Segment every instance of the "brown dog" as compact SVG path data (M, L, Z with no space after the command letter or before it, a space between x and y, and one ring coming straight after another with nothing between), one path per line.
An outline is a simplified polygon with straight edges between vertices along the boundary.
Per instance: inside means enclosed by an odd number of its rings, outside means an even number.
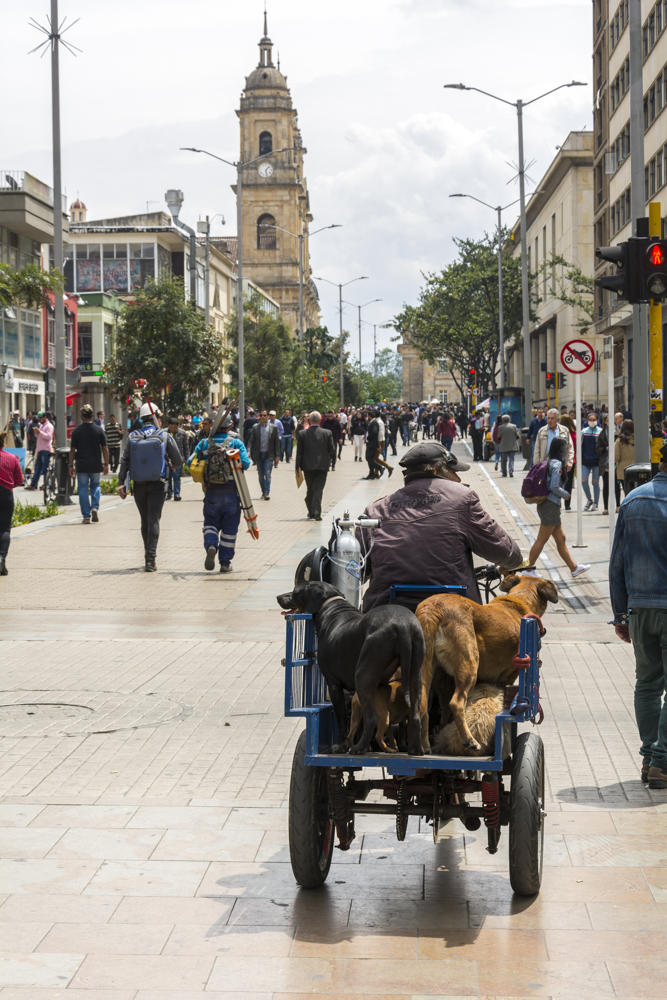
M399 672L399 679L394 679L387 684L379 684L375 693L375 707L378 719L375 737L383 752L394 753L398 751L396 741L391 726L401 723L407 719L409 708L405 701ZM346 743L349 748L353 743L356 732L362 720L362 708L358 697L355 693L352 700L350 728Z
M463 745L455 723L451 722L439 731L435 739L433 749L436 754L458 756L480 756L494 753L495 728L496 715L504 709L504 690L488 684L476 684L469 696L465 716L468 727L481 749L472 751L466 749Z
M558 592L553 582L530 576L507 576L499 588L506 593L496 597L487 605L480 605L467 598L451 595L436 595L425 600L417 607L416 614L424 634L426 650L422 673L422 699L420 708L423 753L430 753L428 734L428 699L431 683L439 694L444 724L448 704L463 746L468 751L480 751L480 746L471 733L466 721L465 712L468 696L477 682L489 682L502 687L513 683L519 672L511 661L518 650L521 618L530 613L543 616L548 602L558 603Z

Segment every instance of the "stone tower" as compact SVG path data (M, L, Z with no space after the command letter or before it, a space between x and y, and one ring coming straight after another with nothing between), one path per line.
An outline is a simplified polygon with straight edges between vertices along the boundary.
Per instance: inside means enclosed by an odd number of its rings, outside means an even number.
M258 65L247 78L237 114L240 120L240 160L245 163L265 154L273 154L243 168L242 183L243 268L246 275L280 303L282 315L292 330L299 332L299 234L303 234L304 308L304 330L320 322L320 314L317 291L312 280L309 256L308 229L311 218L307 186L303 173L304 148L286 79L273 62L265 11L264 18L264 35L259 43L260 56Z

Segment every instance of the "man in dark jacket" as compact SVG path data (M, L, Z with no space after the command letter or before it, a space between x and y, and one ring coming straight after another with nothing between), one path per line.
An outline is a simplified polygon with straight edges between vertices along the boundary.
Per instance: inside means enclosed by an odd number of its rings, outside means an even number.
M263 499L268 501L270 497L271 477L273 468L278 466L280 459L280 436L276 424L269 421L268 412L264 409L259 412L259 421L251 429L249 437L249 448L252 460L257 465L259 481Z
M399 464L404 467L405 484L403 488L368 506L364 516L380 519L370 558L372 568L371 583L364 597L363 612L388 601L391 584L449 584L466 586L469 599L481 603L473 568L472 553L508 569L518 568L524 560L519 546L484 510L476 493L460 481L458 472L468 471L470 466L459 461L437 442L423 442L408 451Z
M321 415L317 410L309 414L309 427L297 433L297 451L295 469L296 476L303 472L307 487L305 501L308 511L308 518L321 522L321 508L323 492L330 464L336 453L334 441L331 431L320 427Z
M168 486L166 499L169 500L173 497L174 501L181 501L181 488L182 466L188 457L189 444L187 436L180 426L176 416L171 416L168 422L168 429L176 444L182 457L181 464L174 465L169 471Z
M334 440L335 448L331 461L331 470L335 471L337 451L339 443L343 436L343 433L341 425L333 410L327 412L326 416L321 422L321 428L330 431Z

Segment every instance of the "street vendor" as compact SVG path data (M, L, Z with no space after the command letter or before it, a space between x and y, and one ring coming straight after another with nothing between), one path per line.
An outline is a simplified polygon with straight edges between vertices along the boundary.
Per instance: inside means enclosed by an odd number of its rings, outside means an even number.
M388 604L391 584L438 585L465 585L469 599L482 603L473 568L472 553L508 569L518 568L524 559L518 545L483 508L477 494L460 480L458 473L468 471L470 466L460 461L437 442L423 441L408 451L398 464L403 468L404 484L402 488L367 507L363 516L379 519L371 554L371 580L362 605L365 612L378 605Z

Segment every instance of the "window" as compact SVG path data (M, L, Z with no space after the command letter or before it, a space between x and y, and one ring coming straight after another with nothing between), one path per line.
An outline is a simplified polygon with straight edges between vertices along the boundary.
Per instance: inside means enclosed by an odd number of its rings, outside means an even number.
M439 402L443 404L448 404L448 390L439 390Z
M113 352L113 328L111 324L105 323L104 326L104 360L107 361L111 356Z
M644 126L645 132L648 128L650 123L649 120L649 108L648 97L646 97L643 102L644 114Z
M649 201L649 167L646 165L644 173L644 186L645 202Z
M269 250L276 250L276 238L275 219L271 214L264 214L258 219L257 226L257 245L258 249Z
M271 133L267 131L260 132L259 141L259 155L262 156L271 153L273 149L272 137Z
M448 369L447 360L445 359L438 359L438 373L443 374L447 373Z
M656 189L660 189L663 185L663 151L661 150L656 157Z
M651 125L655 119L656 112L655 85L649 89L648 101L649 105L649 120Z
M655 157L650 161L649 168L649 188L651 196L655 194L656 188L656 159Z
M21 325L21 365L26 368L41 368L41 315L37 311L21 309L20 313Z
M92 341L92 322L78 322L78 336L77 351L78 363L80 366L87 365L92 365L93 360Z

